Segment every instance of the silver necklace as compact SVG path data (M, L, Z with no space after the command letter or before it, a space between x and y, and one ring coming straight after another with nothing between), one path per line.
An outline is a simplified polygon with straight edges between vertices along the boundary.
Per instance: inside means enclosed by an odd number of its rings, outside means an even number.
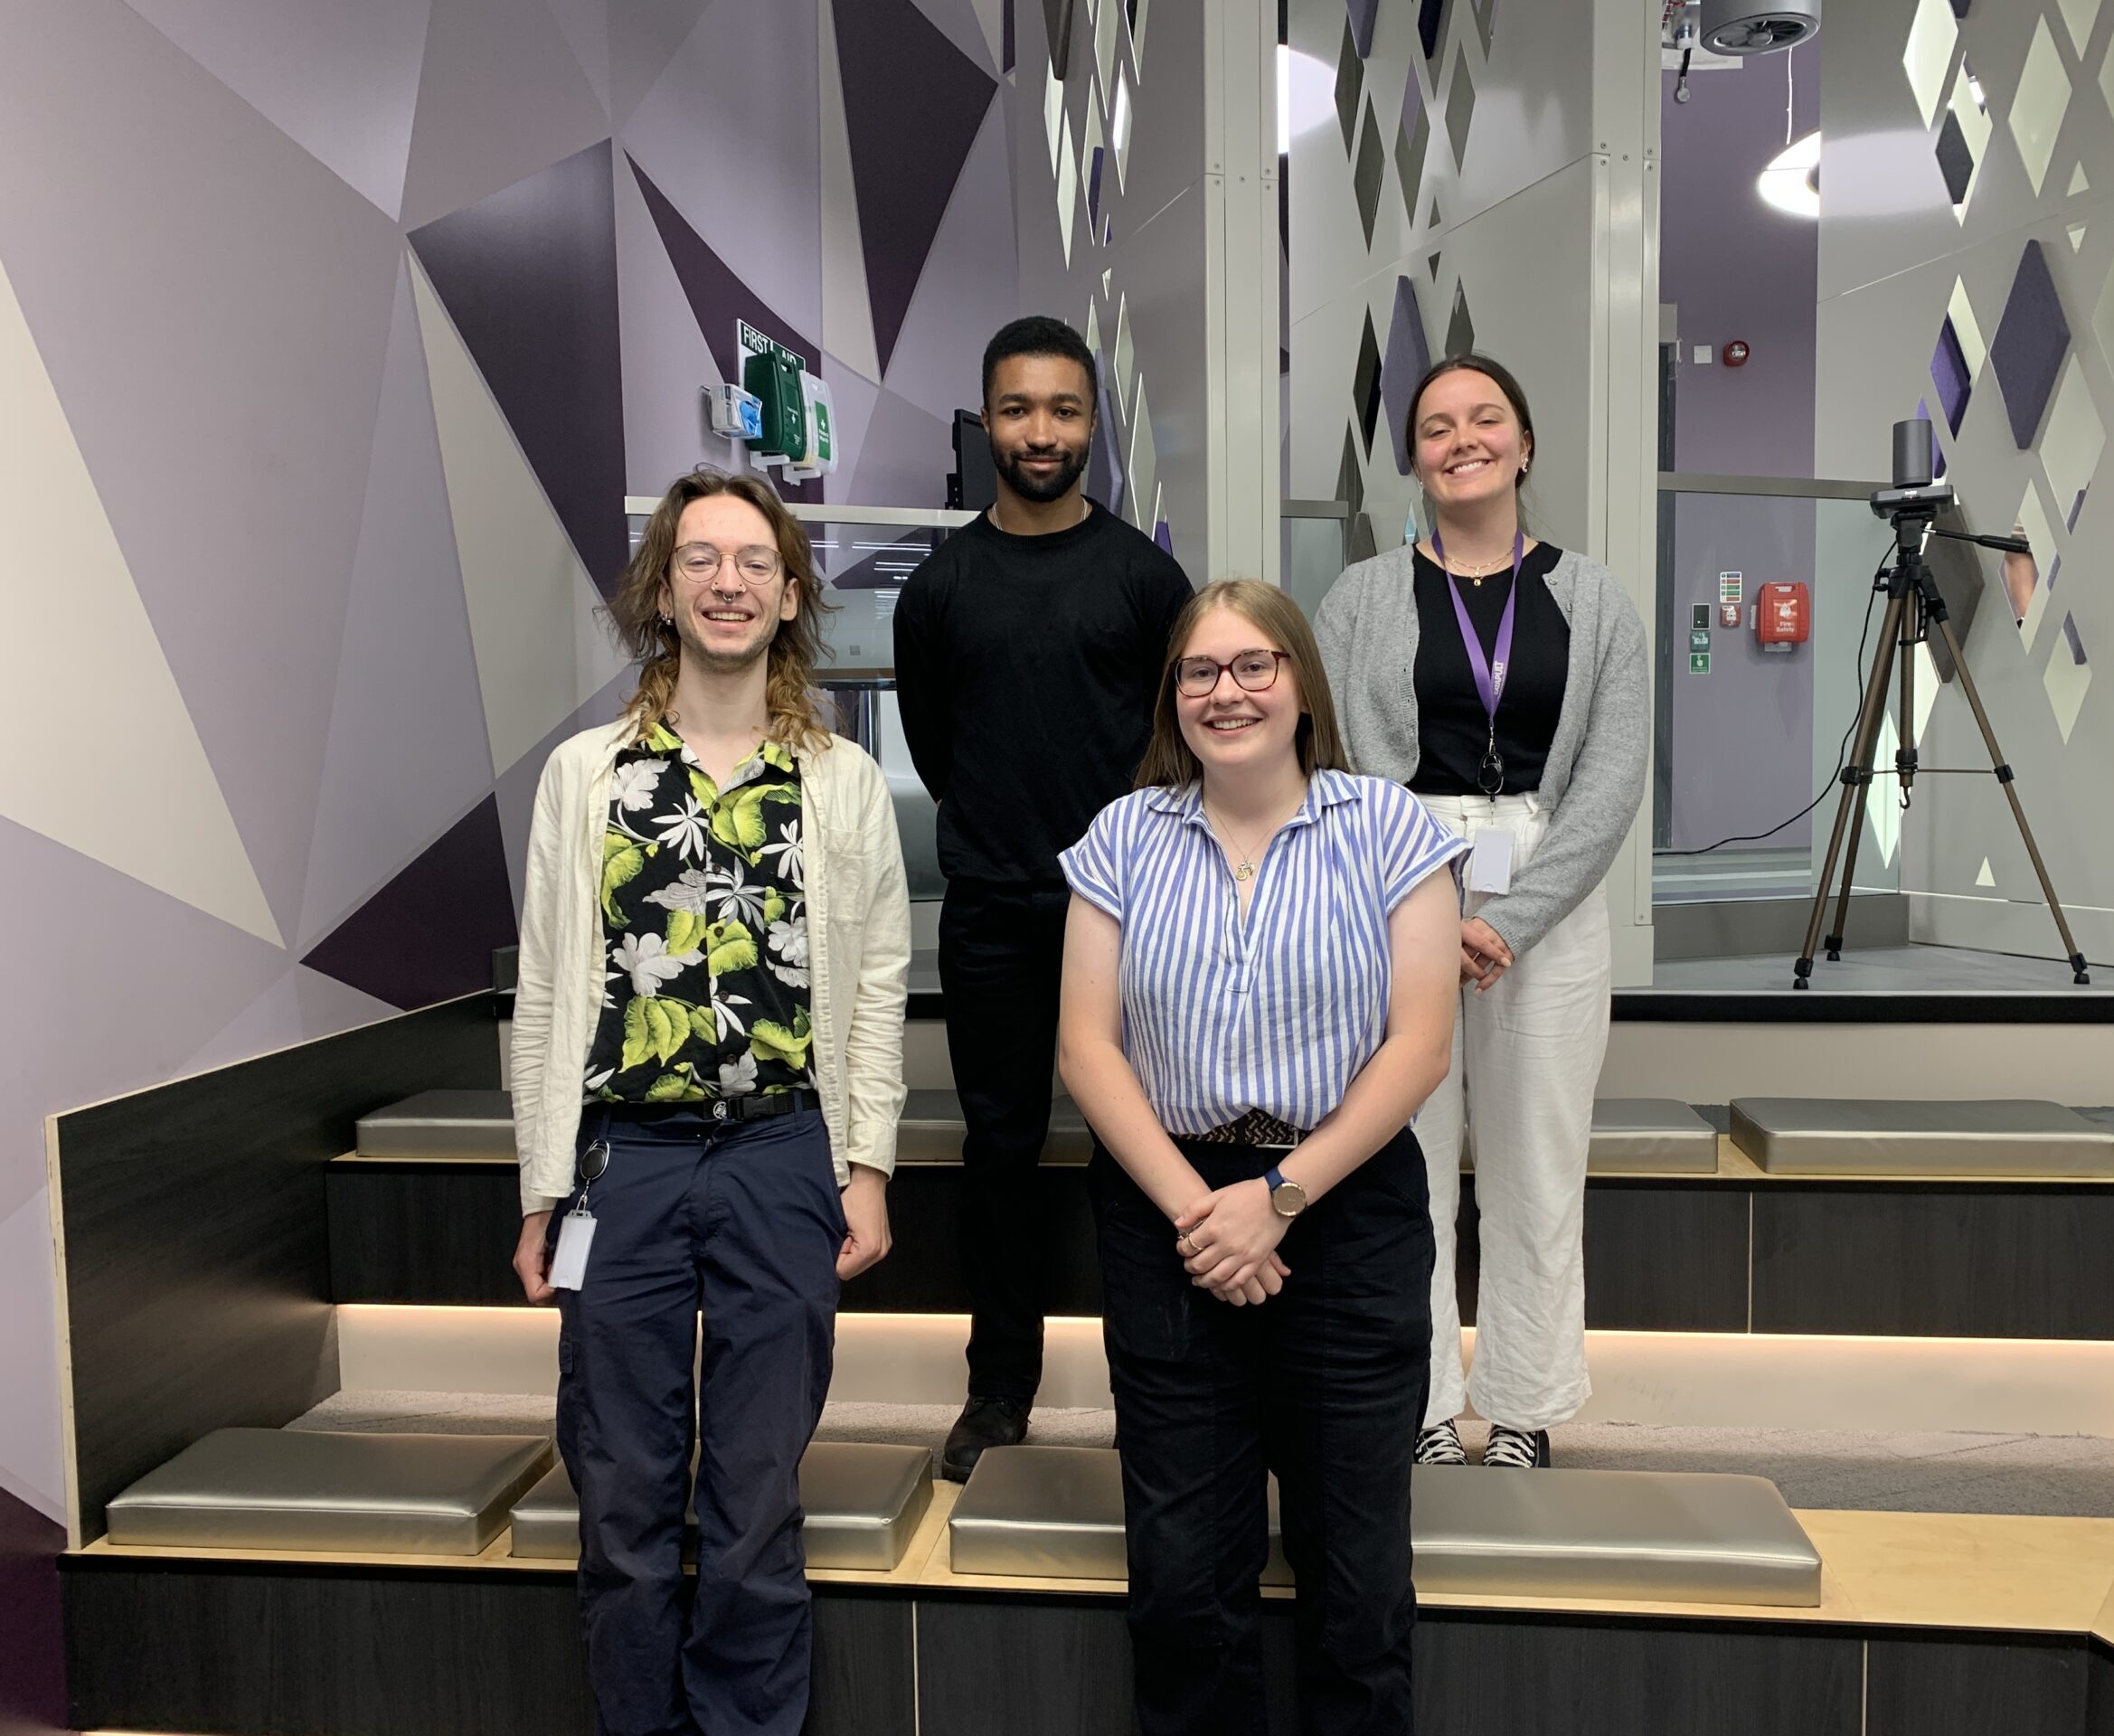
M1204 805L1205 816L1214 834L1241 854L1241 859L1232 870L1236 882L1245 882L1252 879L1257 872L1253 851L1241 846L1227 826ZM1267 851L1268 843L1282 826L1273 826L1266 836L1263 848Z

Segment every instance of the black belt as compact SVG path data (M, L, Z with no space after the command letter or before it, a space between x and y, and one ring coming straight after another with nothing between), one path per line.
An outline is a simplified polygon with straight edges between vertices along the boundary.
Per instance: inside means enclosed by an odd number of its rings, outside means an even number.
M606 1110L613 1119L623 1121L656 1122L675 1118L691 1118L708 1121L747 1122L820 1108L819 1095L811 1090L799 1089L768 1094L747 1094L687 1102L659 1104L606 1102L590 1106Z
M1232 1144L1262 1148L1289 1148L1303 1140L1307 1133L1262 1110L1252 1108L1234 1121L1222 1125L1199 1135L1186 1136L1200 1142Z

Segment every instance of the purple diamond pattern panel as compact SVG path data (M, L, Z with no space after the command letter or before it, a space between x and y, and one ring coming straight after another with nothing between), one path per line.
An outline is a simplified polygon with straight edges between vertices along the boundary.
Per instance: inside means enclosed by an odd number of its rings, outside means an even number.
M1945 476L1947 466L1945 455L1936 433L1936 425L1933 421L1930 440L1930 463L1933 480L1940 479ZM1932 419L1927 400L1920 399L1915 410L1915 420L1931 422Z
M1363 90L1364 68L1352 28L1346 24L1338 60L1335 87L1335 99L1346 152L1350 150L1354 141L1360 97Z
M1369 457L1382 404L1382 356L1369 310L1364 316L1352 387L1354 407L1365 452Z
M411 243L590 573L607 595L620 575L628 552L621 504L625 479L611 146L606 140L412 233Z
M1420 306L1411 278L1399 276L1382 371L1382 395L1399 476L1410 475L1412 457L1409 434L1410 395L1430 365L1430 358Z
M2032 448L2069 347L2071 335L2040 241L2032 239L2025 243L1990 351L1990 363L2002 394L2015 444L2021 449Z
M1346 0L1349 24L1357 53L1362 60L1371 54L1374 30L1380 0Z
M877 349L884 373L954 185L989 108L994 84L988 73L963 53L908 0L833 0L845 115Z
M495 794L486 797L307 955L305 965L400 1008L414 1008L491 986L493 952L519 939Z
M1430 61L1437 56L1449 0L1420 0L1418 19L1419 38L1425 58Z
M1950 315L1943 320L1931 364L1932 381L1949 430L1957 439L1969 400L1972 387L1968 363Z

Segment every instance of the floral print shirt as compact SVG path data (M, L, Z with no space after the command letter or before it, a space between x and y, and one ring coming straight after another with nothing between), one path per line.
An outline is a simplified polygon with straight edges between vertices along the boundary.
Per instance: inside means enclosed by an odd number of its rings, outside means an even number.
M801 830L802 797L797 764L788 747L767 741L719 788L671 727L662 720L616 759L602 854L600 896L606 987L583 1083L587 1099L641 1103L686 1102L811 1088L808 947Z

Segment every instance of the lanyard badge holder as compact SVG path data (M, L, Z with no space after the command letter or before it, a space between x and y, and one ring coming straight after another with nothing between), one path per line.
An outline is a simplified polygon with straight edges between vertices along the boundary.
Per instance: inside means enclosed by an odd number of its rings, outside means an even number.
M1486 719L1486 746L1477 774L1478 788L1493 800L1504 791L1504 763L1495 741L1495 721L1510 665L1524 549L1524 532L1515 531L1511 583L1499 622L1493 656L1486 656L1468 611L1458 581L1446 568L1442 541L1435 525L1431 533L1432 548L1446 579L1468 660ZM1509 892L1514 839L1509 829L1489 826L1471 829L1473 851L1467 873L1468 890L1493 895Z
M596 1228L596 1220L587 1208L591 1184L606 1172L611 1150L605 1137L597 1137L583 1152L579 1165L582 1184L580 1198L561 1222L560 1236L550 1265L549 1280L552 1288L577 1291L582 1288L589 1253Z

